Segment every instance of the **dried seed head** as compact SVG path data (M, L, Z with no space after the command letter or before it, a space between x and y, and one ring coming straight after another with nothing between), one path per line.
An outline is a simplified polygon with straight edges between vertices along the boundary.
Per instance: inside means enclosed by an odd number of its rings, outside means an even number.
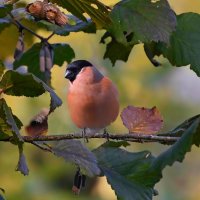
M55 23L60 26L66 25L68 23L68 19L66 15L60 11L57 13L57 15L55 19Z
M55 23L56 14L58 13L56 13L51 10L49 11L48 11L45 13L46 17L47 20L53 23Z
M55 23L55 19L57 14L59 11L59 9L55 6L52 4L46 4L44 8L45 16L45 18L49 21L53 23Z
M44 135L47 133L48 128L48 124L47 120L48 120L49 109L47 108L43 108L40 113L39 113L35 116L33 118L30 122L28 126L25 127L25 132L26 130L27 135L31 136L35 136Z
M66 25L68 23L68 19L66 15L60 11L58 7L53 4L39 1L34 1L36 2L27 5L26 9L30 14L36 18L40 19L41 20L43 19L48 21L52 23L54 23L60 26Z
M43 10L43 4L44 6L43 2L39 1L35 1L34 3L28 4L26 8L28 12L32 15L37 18L41 18L45 17L42 15L44 15Z

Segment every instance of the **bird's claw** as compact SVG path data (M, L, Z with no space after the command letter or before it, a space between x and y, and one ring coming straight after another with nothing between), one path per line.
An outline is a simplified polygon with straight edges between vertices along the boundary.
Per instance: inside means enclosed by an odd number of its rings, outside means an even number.
M109 140L109 134L105 128L104 131L103 136L104 134L104 136L107 140L108 142Z
M89 141L87 137L86 130L86 129L85 127L82 131L82 136L84 140L84 142L88 143Z

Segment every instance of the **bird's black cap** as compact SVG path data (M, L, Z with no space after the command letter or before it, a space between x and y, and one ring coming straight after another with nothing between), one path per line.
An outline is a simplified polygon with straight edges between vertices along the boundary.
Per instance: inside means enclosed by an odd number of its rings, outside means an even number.
M81 71L82 68L87 67L92 67L93 65L89 62L85 60L76 60L69 64L66 70L65 77L66 78L70 80L72 83L76 78L77 74Z
M80 69L81 69L87 66L91 66L93 65L89 62L85 60L78 60L74 61L68 65L67 69L75 68Z

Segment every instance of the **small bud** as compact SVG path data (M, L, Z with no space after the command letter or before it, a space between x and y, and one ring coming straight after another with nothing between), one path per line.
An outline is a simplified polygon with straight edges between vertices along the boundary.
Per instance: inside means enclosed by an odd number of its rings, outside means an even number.
M78 169L74 177L74 181L72 189L73 193L76 193L74 194L79 195L80 192L82 187L85 187L86 176L82 174L81 175L80 169Z
M43 72L45 71L46 65L45 55L45 51L44 46L43 46L40 51L39 57L40 63L40 71Z
M18 39L16 46L16 48L14 54L14 58L15 60L19 60L22 55L24 51L24 43L23 38L24 40L24 35L22 31L20 31Z
M52 55L50 48L52 48L48 45L49 46L45 45L44 47L45 55L45 68L48 70L50 70L52 67L53 66Z

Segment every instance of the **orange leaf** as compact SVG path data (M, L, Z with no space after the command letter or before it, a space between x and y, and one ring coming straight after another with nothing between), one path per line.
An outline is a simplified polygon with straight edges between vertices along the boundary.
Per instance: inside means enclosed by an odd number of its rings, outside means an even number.
M159 111L156 107L149 108L139 107L129 106L123 110L121 114L121 118L125 126L130 132L139 133L150 134L154 134L158 132L162 128L163 124L163 119Z

